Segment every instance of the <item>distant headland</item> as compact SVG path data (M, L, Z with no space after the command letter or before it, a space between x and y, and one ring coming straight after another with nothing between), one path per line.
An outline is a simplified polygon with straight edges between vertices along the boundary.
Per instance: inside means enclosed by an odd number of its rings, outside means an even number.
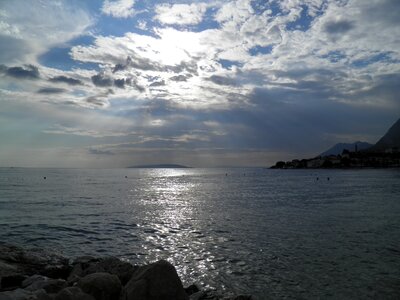
M183 165L177 164L150 164L148 165L142 165L130 166L127 168L167 168L171 169L176 168L191 168L191 167Z
M314 169L325 168L335 168L339 169L346 168L400 168L400 118L375 145L370 144L363 142L358 142L351 144L347 144L339 143L316 157L307 159L295 159L291 161L278 161L275 165L270 168L275 169L303 169L310 168Z

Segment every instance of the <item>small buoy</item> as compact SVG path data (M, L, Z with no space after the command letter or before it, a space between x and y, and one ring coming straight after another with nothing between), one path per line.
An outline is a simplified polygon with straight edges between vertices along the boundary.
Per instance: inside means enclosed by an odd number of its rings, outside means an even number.
M227 174L226 172L225 176L229 175Z
M46 175L45 177L42 178L45 179L46 179Z
M128 178L126 175L125 178Z
M319 178L319 177L317 177L316 179L318 182Z
M327 177L328 182L330 179L330 177Z

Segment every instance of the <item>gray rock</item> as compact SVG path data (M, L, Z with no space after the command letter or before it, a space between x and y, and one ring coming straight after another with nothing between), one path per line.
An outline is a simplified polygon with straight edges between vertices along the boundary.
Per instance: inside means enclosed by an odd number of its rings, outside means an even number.
M98 261L99 259L92 256L89 256L85 255L87 256L82 256L75 258L73 262L72 261L72 265L81 264L88 264L95 261Z
M71 284L78 281L80 278L90 274L103 272L112 274L118 276L118 277L123 285L127 283L134 273L138 268L137 266L134 266L127 262L122 261L117 258L113 257L108 257L97 259L92 258L94 257L81 257L74 261L74 266L68 278L68 282Z
M60 255L47 251L43 251L43 249L35 248L27 250L21 248L17 246L1 243L0 244L0 275L3 289L3 280L8 277L20 275L20 276L38 274L53 278L66 278L70 271L69 260Z
M187 295L191 295L200 291L199 287L195 284L193 284L191 285L186 288L184 288L185 291Z
M54 279L50 278L40 275L33 275L22 282L22 287L23 287L28 291L34 291L42 289L46 291L48 293L56 293L68 286L67 282L65 280L61 279Z
M173 265L166 261L163 260L141 267L135 272L125 287L121 299L126 300L188 300L189 298L183 288L182 283Z
M96 299L92 296L83 292L80 288L76 287L69 287L65 288L58 293L56 295L54 299L55 300L94 300Z
M198 300L205 299L207 295L208 294L204 291L198 291L198 292L191 294L190 293L190 298L188 299L193 300Z
M251 295L241 295L231 298L233 300L251 300L253 299Z
M119 298L121 291L122 287L121 283L119 279L116 275L105 273L94 273L90 274L79 280L77 286L82 289L82 291L93 296L97 300L114 300Z
M43 290L38 290L33 292L18 288L12 291L2 292L0 294L0 300L52 300L54 299Z

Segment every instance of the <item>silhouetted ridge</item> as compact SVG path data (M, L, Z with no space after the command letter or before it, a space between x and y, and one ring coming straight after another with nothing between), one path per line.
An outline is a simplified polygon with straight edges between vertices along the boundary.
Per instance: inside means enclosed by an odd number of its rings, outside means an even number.
M371 151L377 152L386 151L390 150L394 148L400 148L400 119L391 126L391 127L387 132L374 146L369 149Z
M369 144L371 143L356 141L358 142L352 143L339 143L335 145L326 151L320 154L321 157L332 155L338 155L342 154L343 150L356 151L356 148L358 151L367 149L373 146L373 144Z

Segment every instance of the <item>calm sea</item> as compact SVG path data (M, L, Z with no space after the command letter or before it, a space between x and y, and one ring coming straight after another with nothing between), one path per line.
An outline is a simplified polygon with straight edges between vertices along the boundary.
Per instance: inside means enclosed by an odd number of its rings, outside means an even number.
M150 262L163 258L173 262L186 285L194 282L207 287L238 293L250 293L264 299L400 299L400 170L288 170L242 169L41 169L4 168L0 170L0 240L8 242L54 249L68 256L91 255L114 255L136 263Z

